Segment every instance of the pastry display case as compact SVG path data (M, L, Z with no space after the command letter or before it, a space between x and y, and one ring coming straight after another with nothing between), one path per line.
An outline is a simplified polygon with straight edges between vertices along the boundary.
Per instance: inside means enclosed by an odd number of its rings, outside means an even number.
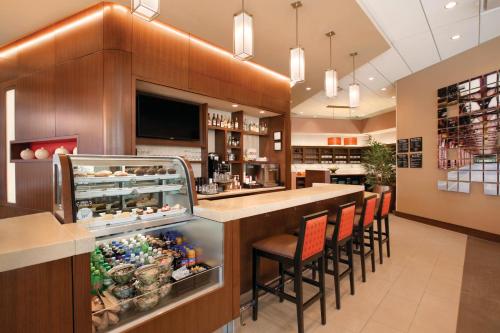
M117 332L127 330L223 286L224 230L223 224L193 216L193 198L191 173L187 163L182 158L174 157L99 156L81 155L59 155L54 158L54 214L63 223L77 223L85 227L96 236L95 250L90 254L90 285L89 306L91 310L92 330L96 332Z

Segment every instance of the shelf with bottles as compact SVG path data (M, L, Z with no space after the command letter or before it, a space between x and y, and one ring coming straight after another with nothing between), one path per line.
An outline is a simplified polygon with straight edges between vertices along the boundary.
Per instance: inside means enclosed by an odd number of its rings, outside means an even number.
M223 283L223 224L200 219L130 233L117 237L97 238L95 250L91 254L90 272L92 323L96 331L103 332L119 329L125 324L129 328L141 323L145 317L156 311L180 305L188 297L201 296L221 287Z
M241 122L235 117L224 115L213 113L209 113L207 118L208 120L208 130L221 130L233 132L241 132L242 130L241 126Z

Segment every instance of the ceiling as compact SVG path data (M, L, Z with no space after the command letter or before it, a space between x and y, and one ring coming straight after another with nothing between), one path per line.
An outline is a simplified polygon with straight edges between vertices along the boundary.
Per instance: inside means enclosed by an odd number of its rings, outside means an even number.
M392 48L371 61L383 75L393 82L397 80L476 46L500 35L500 0L457 0L454 8L446 10L445 6L450 0L356 0L387 39ZM457 35L461 37L457 39L450 38ZM483 10L485 5L487 10Z
M389 45L360 7L354 1L336 0L302 0L303 6L299 12L299 42L305 50L306 58L306 82L296 85L292 90L292 107L297 105L321 92L323 88L323 74L329 64L329 41L325 34L333 29L336 33L334 40L334 65L342 78L352 71L352 61L348 54L356 50L359 54L356 61L361 65L389 49ZM245 3L246 10L254 16L255 26L255 57L253 61L288 76L289 49L295 46L295 11L290 5L292 1L250 0ZM161 13L159 20L203 38L228 50L232 50L232 16L241 9L241 0L161 0ZM47 0L41 1L25 0L3 2L0 14L0 45L10 42L92 5L98 2L94 0ZM128 6L129 2L118 0L114 1ZM327 100L321 108L326 110ZM314 110L309 110L308 114L312 116Z
M348 101L347 90L352 78L352 61L348 53L356 51L360 54L357 58L356 80L361 86L361 107L354 109L335 109L335 118L368 117L395 109L395 84L397 80L500 35L500 0L488 0L485 4L479 0L457 0L457 5L448 11L444 7L448 0L302 0L303 5L299 13L299 42L306 52L306 82L292 87L292 113L298 117L332 118L333 112L327 105L346 105ZM290 7L291 0L281 1L251 0L246 2L246 8L255 18L255 57L253 61L288 76L288 48L295 46L295 11ZM241 0L161 0L161 13L159 20L201 37L229 50L232 50L232 15L241 9ZM0 46L99 2L94 0L48 0L42 1L19 0L2 3L0 14ZM327 100L323 91L323 74L329 63L328 55L329 49L328 38L323 34L334 29L334 66L339 73L341 90L337 98ZM129 5L129 1L117 0L113 2ZM459 34L461 38L454 40L449 37Z

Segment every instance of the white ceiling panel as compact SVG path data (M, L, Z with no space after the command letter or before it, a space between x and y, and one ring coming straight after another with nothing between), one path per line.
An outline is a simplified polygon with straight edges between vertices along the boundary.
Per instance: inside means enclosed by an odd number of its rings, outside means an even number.
M481 43L485 42L500 35L500 7L488 11L481 14Z
M370 61L371 64L389 80L392 82L394 82L401 78L411 74L411 70L409 68L395 49L392 48Z
M451 9L446 9L445 6L450 0L421 0L423 6L430 26L433 29L444 26L466 19L473 17L478 15L479 7L479 0L458 0L456 6Z
M478 45L479 23L478 16L467 19L449 25L434 29L434 34L442 59L448 58ZM461 37L455 41L450 38L455 35L460 35Z
M395 42L395 46L411 68L413 73L440 61L439 55L435 45L430 31L427 31L421 34Z
M369 63L367 63L356 70L356 79L371 90L377 91L384 87L390 86L391 84L381 73L377 71L375 67ZM369 79L372 78L372 80Z
M369 13L368 13L376 22L382 30L391 41L395 41L425 32L427 28L425 16L421 8L420 0L382 0L358 0Z

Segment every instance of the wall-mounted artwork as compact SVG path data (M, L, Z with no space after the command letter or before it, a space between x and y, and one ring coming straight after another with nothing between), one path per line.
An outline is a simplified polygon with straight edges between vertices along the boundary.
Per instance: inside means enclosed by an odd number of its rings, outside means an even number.
M438 189L448 191L470 193L470 184L476 182L483 183L484 194L499 196L500 150L500 71L496 71L472 78L437 90L437 123L438 145L438 168L448 170L446 180L438 180Z

